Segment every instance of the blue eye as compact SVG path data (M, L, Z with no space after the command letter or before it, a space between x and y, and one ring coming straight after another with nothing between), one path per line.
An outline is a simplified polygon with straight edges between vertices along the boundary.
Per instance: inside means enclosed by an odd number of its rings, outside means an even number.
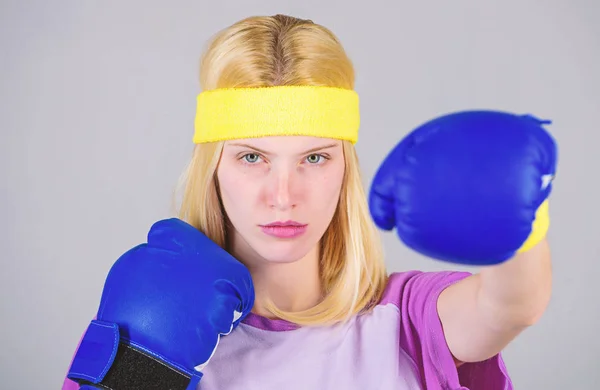
M254 163L258 161L260 157L259 156L258 154L254 153L250 153L245 155L244 154L243 158L246 162L250 163Z
M322 161L325 157L319 154L312 154L307 157L307 161L311 164L316 164Z

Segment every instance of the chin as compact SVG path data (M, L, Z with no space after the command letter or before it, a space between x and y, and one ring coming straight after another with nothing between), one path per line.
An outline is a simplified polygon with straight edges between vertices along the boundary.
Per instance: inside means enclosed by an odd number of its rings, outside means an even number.
M276 241L276 240L263 240L254 247L254 251L267 262L272 263L292 263L300 260L308 254L313 249L316 244L311 245L303 240Z

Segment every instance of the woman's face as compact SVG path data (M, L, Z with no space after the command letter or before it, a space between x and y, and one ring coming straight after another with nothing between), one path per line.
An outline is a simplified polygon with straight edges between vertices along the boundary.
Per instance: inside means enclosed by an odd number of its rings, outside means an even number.
M233 226L232 236L235 250L241 248L252 251L261 258L269 262L287 263L299 260L315 247L328 227L338 204L344 175L344 157L341 141L329 139L304 136L281 136L225 141L217 172L220 194L227 215Z

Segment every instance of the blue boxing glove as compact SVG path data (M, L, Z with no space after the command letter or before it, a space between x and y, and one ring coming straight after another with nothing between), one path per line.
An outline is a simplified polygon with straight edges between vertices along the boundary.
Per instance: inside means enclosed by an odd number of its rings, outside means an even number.
M154 223L148 235L148 242L133 248L120 257L111 268L105 283L97 316L91 323L83 337L67 376L85 388L114 389L150 389L191 390L196 388L202 376L201 369L209 360L216 349L221 335L227 335L250 311L254 302L254 290L250 273L246 267L194 227L178 219L169 219Z
M393 148L376 173L370 189L369 204L371 214L376 224L383 230L396 229L397 235L408 247L422 254L439 260L470 265L487 265L500 263L523 251L530 249L545 236L549 226L548 201L557 164L557 148L553 138L542 126L550 122L527 115L516 115L504 112L479 110L451 113L428 121L411 132Z

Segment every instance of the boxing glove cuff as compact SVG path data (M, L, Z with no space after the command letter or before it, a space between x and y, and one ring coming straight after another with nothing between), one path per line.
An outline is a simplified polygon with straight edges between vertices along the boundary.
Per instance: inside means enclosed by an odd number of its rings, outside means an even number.
M121 340L117 324L96 320L92 320L87 330L76 353L68 373L66 377L83 385L90 385L95 388L109 390L120 390L124 389L139 390L153 388L163 388L173 390L186 390L195 389L201 377L200 373L192 375L167 364L163 361Z
M522 245L517 251L517 253L522 253L530 250L546 237L547 233L549 229L550 220L549 215L549 202L547 198L539 207L536 211L535 217L534 221L532 225L532 230L530 234L526 240Z

